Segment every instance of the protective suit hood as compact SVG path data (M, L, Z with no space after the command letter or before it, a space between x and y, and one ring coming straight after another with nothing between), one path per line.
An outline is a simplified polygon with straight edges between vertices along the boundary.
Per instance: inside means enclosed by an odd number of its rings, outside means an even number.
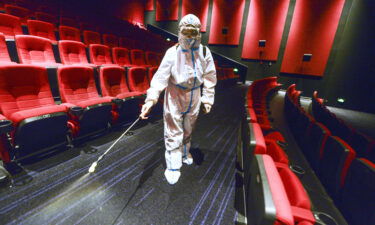
M179 24L178 39L179 43L182 48L182 49L189 50L193 48L198 48L201 42L201 35L200 31L201 25L199 18L192 14L188 14L182 18Z

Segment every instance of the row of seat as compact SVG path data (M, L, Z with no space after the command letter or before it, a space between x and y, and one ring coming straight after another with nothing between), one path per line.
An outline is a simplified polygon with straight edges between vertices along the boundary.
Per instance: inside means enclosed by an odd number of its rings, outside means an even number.
M285 139L281 133L271 128L271 124L268 118L269 107L268 105L269 101L279 88L276 77L270 77L255 81L249 86L246 96L245 108L246 110L246 120L242 125L242 143L243 147L242 156L242 169L244 173L244 181L247 203L247 216L250 218L256 218L253 224L315 224L315 219L311 209L311 202L307 193L296 174L290 169L290 163L288 157L283 148L287 146ZM262 120L263 124L258 123L258 117L266 119ZM263 121L267 121L266 125Z
M142 47L144 50L146 45L143 39L139 40L126 37L118 37L117 35L105 33L102 35L98 32L90 30L82 30L82 36L80 30L71 26L61 25L56 29L55 25L51 23L39 20L28 20L22 25L20 18L12 15L4 14L0 14L0 32L4 33L5 37L8 39L14 39L15 35L29 34L50 39L54 44L58 40L66 40L83 41L86 45L93 44L103 44L112 48L120 46L129 48ZM162 51L171 44L158 36L153 36L153 46L152 48L158 51Z
M375 140L360 132L344 122L341 118L337 118L335 114L331 113L324 103L323 99L319 98L317 92L315 91L312 99L311 110L314 117L317 121L325 125L330 131L332 135L339 137L348 143L352 147L356 150L358 158L359 157L367 158L369 161L375 162Z
M268 131L272 129L271 122L268 117L269 107L267 103L268 101L273 95L280 88L281 84L277 83L277 77L268 77L266 78L257 80L252 83L249 88L247 92L246 100L245 104L248 106L246 108L251 121L254 122L259 123L263 131Z
M152 67L156 67L160 64L161 56L160 54L153 52L148 52L144 53L141 49L135 49L129 50L125 48L118 47L110 49L106 45L94 44L89 45L88 51L91 59L91 63L88 62L86 51L86 47L83 43L75 41L58 41L58 48L54 48L50 40L32 35L16 35L15 40L18 61L23 64L37 64L47 66L59 66L60 62L66 65L71 65L76 64L93 66L110 65L116 64L122 66L129 67L133 66ZM8 45L3 35L0 33L0 64L4 64L15 63L11 61L8 49Z
M318 122L301 107L299 99L301 92L295 89L295 85L291 85L287 90L285 97L284 114L289 125L290 130L311 166L315 171L327 191L333 199L338 207L343 213L344 217L352 224L369 224L374 221L372 215L375 208L371 206L371 202L375 202L375 195L373 194L374 186L374 182L375 168L371 162L363 158L356 158L357 154L355 149L354 149L339 137L333 136L331 131L323 124ZM368 183L361 186L351 174L353 173L363 173L361 177ZM357 195L358 199L354 202L349 193L360 190L361 194ZM361 172L358 169L362 168Z
M40 151L58 147L65 147L71 139L80 139L107 129L109 124L114 124L132 119L139 114L139 106L149 85L149 81L145 73L145 68L139 67L130 68L127 78L124 67L114 66L101 67L99 80L103 98L99 94L96 87L93 68L86 66L60 66L57 73L58 87L62 104L56 104L52 96L46 68L41 66L16 64L12 65L0 66L0 106L1 114L0 129L2 137L0 146L1 158L5 163L9 163L13 157L17 158ZM16 152L21 155L14 155Z

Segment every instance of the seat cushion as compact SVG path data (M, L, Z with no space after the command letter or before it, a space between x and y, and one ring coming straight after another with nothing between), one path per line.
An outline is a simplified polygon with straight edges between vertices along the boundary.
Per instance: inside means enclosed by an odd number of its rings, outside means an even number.
M277 162L285 164L288 164L289 162L288 157L281 147L278 145L276 141L274 141L266 140L267 152L267 154L271 156L274 161Z
M10 115L9 119L13 121L13 122L17 124L25 119L35 117L53 113L62 112L66 112L67 110L67 108L65 106L61 105L55 105L53 106L48 106L40 107L32 109L25 110L14 112L14 113Z
M277 164L277 168L284 185L286 191L288 196L288 198L291 204L291 206L298 207L306 209L311 209L311 203L307 193L304 188L299 179L289 168L287 165L285 165Z

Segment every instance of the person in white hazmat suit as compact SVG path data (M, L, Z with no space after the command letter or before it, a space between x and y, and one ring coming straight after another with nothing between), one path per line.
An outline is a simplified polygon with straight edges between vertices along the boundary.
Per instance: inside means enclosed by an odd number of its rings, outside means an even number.
M215 87L217 80L215 66L210 50L206 47L201 45L200 25L200 21L195 15L189 14L182 18L179 24L178 40L178 44L168 49L157 71L153 77L150 87L147 91L147 97L141 111L140 117L147 120L147 115L158 100L160 94L165 88L164 105L164 129L166 169L164 174L167 180L171 184L175 184L181 175L180 170L182 162L189 165L193 164L193 159L190 153L192 131L195 125L202 102L204 112L209 113L214 102ZM201 84L203 86L201 92Z

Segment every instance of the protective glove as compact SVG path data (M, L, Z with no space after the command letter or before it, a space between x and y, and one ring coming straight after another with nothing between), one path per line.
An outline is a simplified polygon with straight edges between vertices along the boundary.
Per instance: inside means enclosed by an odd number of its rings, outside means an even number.
M148 117L146 117L149 113L150 112L153 105L154 105L153 102L154 101L148 101L142 106L141 113L139 116L141 119L148 119Z
M207 114L211 111L212 106L209 104L205 103L204 105L203 103L203 111L206 115Z

